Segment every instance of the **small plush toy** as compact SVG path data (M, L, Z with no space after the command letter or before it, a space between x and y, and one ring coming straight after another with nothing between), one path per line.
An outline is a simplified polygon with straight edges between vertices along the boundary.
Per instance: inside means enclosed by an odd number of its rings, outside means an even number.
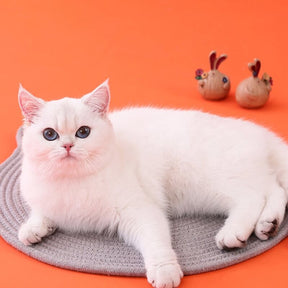
M216 55L216 51L212 51L209 56L211 70L209 72L205 72L201 69L197 69L195 78L198 80L198 89L200 93L205 99L212 100L220 100L226 98L229 92L230 88L230 81L228 77L224 74L218 71L219 65L228 57L224 53L217 58Z
M249 63L248 66L249 70L252 72L252 76L242 81L238 86L236 90L236 100L239 104L241 106L245 108L258 108L264 106L267 101L269 97L270 91L271 91L273 82L271 77L266 73L263 74L261 80L258 76L261 66L261 60L255 59L253 63Z

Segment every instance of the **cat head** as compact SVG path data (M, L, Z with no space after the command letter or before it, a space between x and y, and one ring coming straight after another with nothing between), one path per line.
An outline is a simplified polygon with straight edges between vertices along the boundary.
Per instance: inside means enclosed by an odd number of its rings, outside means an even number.
M62 176L81 176L95 173L103 163L107 157L109 148L113 140L113 130L107 115L110 99L110 94L108 82L107 80L93 91L79 99L67 98L48 102L36 97L20 86L18 95L20 108L24 117L24 130L22 144L23 155L26 162L31 167L38 167L37 169L42 176L53 177Z

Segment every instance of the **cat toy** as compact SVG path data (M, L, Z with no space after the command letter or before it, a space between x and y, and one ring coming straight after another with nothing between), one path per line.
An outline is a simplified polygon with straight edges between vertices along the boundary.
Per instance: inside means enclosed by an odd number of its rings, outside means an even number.
M202 69L197 69L195 78L198 80L198 89L200 93L205 99L210 100L220 100L226 98L230 90L230 81L227 75L221 73L218 69L220 65L227 57L226 53L221 55L217 58L216 55L216 51L212 51L209 56L211 70L208 72L206 72Z
M258 76L261 67L261 63L259 59L254 59L254 62L248 64L248 69L252 72L252 76L248 78L243 80L238 86L236 90L236 100L241 107L246 108L259 108L265 105L269 97L270 92L272 88L273 83L272 78L266 73L263 74L261 80Z

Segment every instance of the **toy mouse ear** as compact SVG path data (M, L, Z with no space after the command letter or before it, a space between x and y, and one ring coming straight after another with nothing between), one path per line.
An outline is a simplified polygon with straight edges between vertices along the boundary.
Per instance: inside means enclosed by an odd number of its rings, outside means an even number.
M225 54L224 54L220 55L220 56L216 61L215 66L216 71L220 65L227 57L227 55Z
M260 60L256 59L254 60L255 62L255 66L257 74L257 77L260 71L261 65L261 64Z
M216 65L216 51L211 51L209 57L210 62L210 66L211 70L215 70L216 68L215 63Z
M252 72L253 76L254 77L258 77L259 71L260 73L261 63L259 59L254 59L254 62L252 63L248 63L248 67L251 72Z

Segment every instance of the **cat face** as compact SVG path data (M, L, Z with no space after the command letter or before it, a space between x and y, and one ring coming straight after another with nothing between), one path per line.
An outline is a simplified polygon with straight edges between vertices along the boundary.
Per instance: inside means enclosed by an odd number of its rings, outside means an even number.
M44 175L55 177L62 176L81 176L96 173L99 168L107 160L109 148L113 139L113 130L106 114L108 109L110 97L108 83L106 81L92 92L84 96L80 99L64 98L60 100L46 102L33 96L21 86L19 90L19 103L24 116L25 126L22 146L24 158L35 167L38 167L40 172Z

